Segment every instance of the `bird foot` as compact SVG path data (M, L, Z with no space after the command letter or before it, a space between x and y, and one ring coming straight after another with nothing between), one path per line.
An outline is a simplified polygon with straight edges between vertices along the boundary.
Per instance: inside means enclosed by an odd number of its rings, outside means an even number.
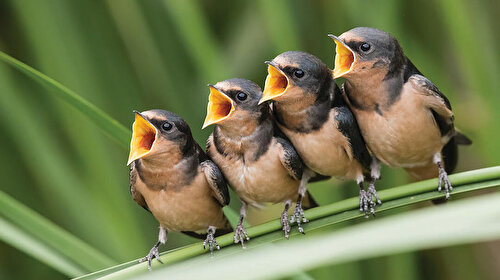
M158 249L159 245L160 244L156 244L145 257L140 259L139 262L140 263L147 261L148 263L148 270L150 271L152 270L151 266L152 262L152 260L156 258L158 262L160 262L162 265L163 263L160 258Z
M447 173L444 168L440 167L439 168L439 176L438 191L441 192L443 185L444 182L445 196L445 200L449 199L450 195L450 193L453 189L453 188L450 181L449 180Z
M290 227L290 225L288 219L288 213L286 209L282 212L281 219L282 230L284 231L285 237L287 239L289 239Z
M215 248L220 251L220 247L215 238L215 228L213 227L209 227L208 231L207 236L203 243L203 248L206 249L207 244L210 251L210 252L213 256L214 247Z
M367 192L364 190L360 190L360 196L359 194L360 202L360 211L365 213L365 218L369 218L369 217L371 213L374 217L375 216L375 212L374 207L376 204L372 199L372 195Z
M302 222L303 223L309 222L308 221L305 216L305 213L300 202L298 203L297 203L293 214L292 215L290 221L293 224L295 222L297 223L298 229L300 233L305 234L304 230L302 226Z
M242 223L240 221L237 226L235 230L234 239L234 243L241 243L243 249L246 249L246 247L244 243L244 240L250 240L250 239Z
M372 181L369 185L367 192L367 193L371 200L375 199L376 203L378 204L382 204L382 203L379 197L375 188L375 185Z

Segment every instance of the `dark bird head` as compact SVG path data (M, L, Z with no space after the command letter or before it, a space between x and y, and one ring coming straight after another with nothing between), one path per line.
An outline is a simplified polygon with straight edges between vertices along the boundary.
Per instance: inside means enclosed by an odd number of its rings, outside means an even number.
M259 101L262 96L262 90L258 85L251 81L243 79L236 78L219 82L215 85L209 85L210 92L206 118L202 128L204 128L212 124L216 124L222 127L234 126L243 128L247 125L258 122L260 118L265 117L269 109L266 103L259 106Z
M325 85L329 87L331 82L333 81L331 71L320 59L308 53L296 51L289 51L279 55L271 61L265 61L268 66L268 74L266 80L262 98L260 103L273 99L280 102L297 101L303 100L306 98L316 99L317 95L321 92Z
M350 80L364 80L369 77L377 76L379 75L383 77L398 72L403 66L405 62L405 57L401 48L398 42L393 36L386 32L377 29L365 27L360 27L349 30L338 37L332 35L328 35L336 42L336 48L335 67L333 71L333 78L344 77Z
M131 142L129 158L127 165L138 159L153 159L157 156L171 156L171 159L175 161L178 157L182 157L185 151L193 147L194 141L189 126L182 118L171 112L157 109L142 112L134 111L135 115L135 121L133 124L133 132Z

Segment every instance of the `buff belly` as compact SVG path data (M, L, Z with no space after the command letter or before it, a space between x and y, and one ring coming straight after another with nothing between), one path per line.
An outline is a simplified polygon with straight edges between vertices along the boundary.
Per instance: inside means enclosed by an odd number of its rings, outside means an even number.
M379 160L388 165L394 167L413 168L427 166L432 162L433 155L441 150L444 145L440 132L436 124L431 111L423 104L421 98L416 94L403 92L400 100L380 115L374 111L353 110L358 121L361 131L369 149L374 153Z
M217 228L223 228L227 227L227 221L223 213L222 208L211 194L211 190L203 172L199 172L190 185L173 188L167 188L156 191L149 190L142 193L153 214L162 226L172 231L185 231L206 232L209 226L214 226Z
M233 155L224 156L214 151L210 153L212 159L219 167L223 173L231 187L242 200L255 206L265 202L276 203L283 202L289 199L295 200L298 196L299 181L292 178L282 164L279 157L279 150L277 142L273 139L271 145L267 151L259 157L257 161L252 161L251 157L243 159L240 155ZM214 144L210 149L215 149Z
M336 113L332 110L328 121L318 130L306 133L298 133L287 129L281 126L280 127L290 140L305 163L311 170L322 175L331 176L346 179L356 179L362 176L362 166L355 160L353 160L350 146L347 138L338 130L334 117Z

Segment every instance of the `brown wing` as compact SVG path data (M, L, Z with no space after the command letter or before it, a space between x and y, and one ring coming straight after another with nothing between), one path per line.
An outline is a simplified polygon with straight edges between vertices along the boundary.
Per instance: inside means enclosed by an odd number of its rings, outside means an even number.
M150 212L150 211L144 198L136 189L135 186L137 182L138 176L137 170L135 167L135 162L133 162L130 166L129 181L130 179L130 193L132 197L136 202L136 203L142 207L146 210Z
M454 122L454 118L450 103L449 101L430 80L421 75L415 74L410 77L409 80L418 93L424 95L425 102L432 114L441 133L442 137L450 137L455 135Z
M228 188L225 179L223 175L217 166L211 160L207 159L208 160L203 161L200 165L207 180L210 187L211 187L214 196L219 203L224 206L229 204L230 198Z
M200 165L205 176L213 192L213 194L217 201L223 206L228 205L230 201L229 190L225 179L222 173L218 167L208 156L201 148L198 144L197 146L197 152L199 157ZM210 149L212 134L207 141L207 151Z

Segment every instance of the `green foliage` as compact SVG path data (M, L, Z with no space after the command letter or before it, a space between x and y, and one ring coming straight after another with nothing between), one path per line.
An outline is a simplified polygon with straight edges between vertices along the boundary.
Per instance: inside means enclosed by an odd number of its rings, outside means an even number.
M462 149L459 170L471 170L498 164L500 158L498 120L500 116L497 74L500 57L496 47L500 39L495 29L499 20L496 13L500 8L498 1L432 1L428 2L374 1L214 1L126 0L120 1L0 0L0 60L15 66L17 70L0 63L0 155L1 196L10 202L0 205L0 279L58 279L83 274L112 264L141 258L156 240L157 222L130 199L126 164L129 128L133 120L132 109L164 108L183 116L191 126L194 136L202 146L210 130L200 130L205 111L208 92L206 84L233 77L252 79L262 85L266 74L264 62L286 50L299 49L313 53L329 65L333 64L333 44L326 34L337 34L356 26L370 26L384 29L394 34L416 66L434 81L451 100L459 127L475 141L473 146ZM492 242L398 255L372 259L316 268L295 276L329 280L333 274L339 279L495 279L500 272L493 263L484 269L488 261L496 259ZM293 236L297 244L337 233L338 228L353 226L357 210L346 210L350 218L344 223L335 223L343 215L321 216L355 206L357 190L353 183L333 181L312 184L311 193L323 207L307 213L316 219L307 225L312 233L304 238ZM384 169L379 188L390 190L376 220L368 224L382 223L386 215L382 210L411 189L391 188L407 183L408 179L401 170ZM273 232L254 239L249 244L257 244L267 236L281 237L276 220L279 208L257 212L251 211L248 218L254 231L263 225ZM178 234L170 234L167 249L200 246L194 239ZM235 245L217 253L217 257L242 251ZM412 210L415 205L387 211L387 215ZM226 212L233 214L238 205L234 196ZM333 225L313 230L314 222ZM429 189L415 191L415 197L434 188L426 182ZM115 270L137 264L132 261L117 266ZM452 196L452 201L477 192ZM38 70L27 67L5 54L16 58ZM260 254L260 248L250 249L248 253ZM462 188L475 180L460 183ZM481 227L470 224L473 232ZM164 257L171 265L173 256ZM484 215L479 211L471 218ZM477 235L471 243L481 240ZM460 226L455 219L452 226Z
M425 201L443 198L444 194L436 191L436 180L427 180L378 192L384 203L377 210L377 215L385 211ZM362 217L364 214L359 211L359 202L357 197L307 210L306 215L311 222L304 225L305 232L310 233L343 222ZM500 182L500 167L494 167L455 174L449 177L454 185L454 195L499 186ZM269 255L281 255L279 248L269 244L284 239L279 220L275 220L263 224L248 228L247 231L252 240L246 244L250 252L254 248L271 247L273 253L259 254L257 258L267 260ZM103 270L78 279L121 279L147 273L147 267L145 263L140 264L136 261L130 262L108 269ZM192 258L206 252L203 248L201 242L162 254L162 261L169 264ZM217 257L222 259L226 256L232 256L242 250L240 244L233 244L233 234L228 234L218 238L218 242L221 247L232 245L231 248L224 248L223 252L217 253ZM215 271L209 273L205 271L187 278L201 278L204 274L217 276L216 270L227 268L223 262L219 266L209 261L209 265ZM306 261L310 258L313 263L316 254L301 254L296 251L295 255ZM201 263L207 263L207 258L197 258L188 264L195 268ZM420 230L412 230L416 235L428 232L428 227L412 225ZM272 274L257 274L262 272L255 274L250 273L248 279L276 276ZM359 230L354 229L350 230L353 236L365 235L363 226ZM447 230L448 224L439 225L435 224L432 230ZM368 250L364 251L359 246L359 254L369 256L373 251ZM366 236L373 236L373 241L382 238L382 234L366 234ZM356 239L345 242L347 248L339 251L345 252ZM421 238L418 240L435 244L436 240ZM400 244L392 248L396 250L408 249ZM300 235L296 230L291 233L292 239ZM495 237L500 235L500 228L496 225ZM162 276L172 276L167 270ZM186 268L185 264L180 266L179 271ZM397 227L399 222L394 222L392 227ZM471 214L477 214L471 206ZM162 266L155 263L156 270ZM278 266L278 262L274 262L272 267ZM485 233L478 230L477 235ZM467 211L465 205L461 211ZM460 234L457 242L462 240ZM461 212L457 211L457 216L459 217ZM450 224L457 223L453 219ZM335 247L330 246L331 250L335 250ZM446 215L453 215L452 211ZM500 199L497 195L496 202ZM388 224L384 220L383 225ZM362 258L358 256L355 260ZM286 261L281 263L286 265Z
M0 222L1 228L0 235L0 239L36 258L50 266L67 275L74 276L80 275L88 271L92 271L115 264L115 262L95 249L89 246L49 221L42 216L16 201L4 193L0 192Z

